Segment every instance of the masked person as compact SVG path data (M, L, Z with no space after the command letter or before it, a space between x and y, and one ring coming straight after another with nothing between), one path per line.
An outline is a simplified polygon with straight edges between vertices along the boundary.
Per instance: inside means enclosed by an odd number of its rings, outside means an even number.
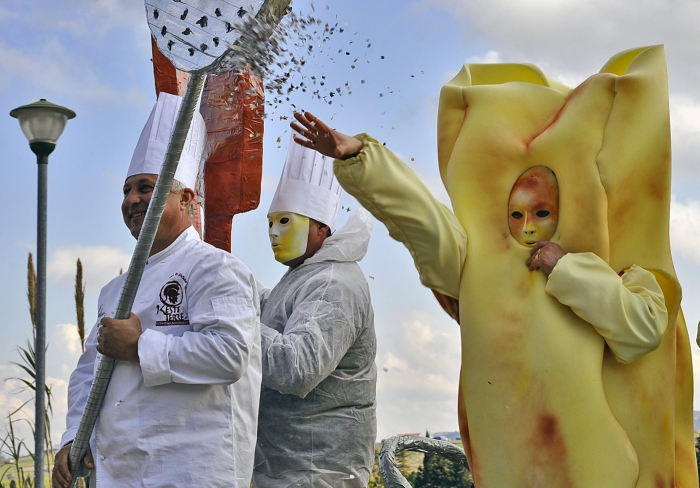
M365 133L353 138L333 130L311 114L296 114L292 127L300 133L302 144L336 159L334 170L342 186L389 228L389 234L409 248L423 284L434 290L461 324L462 362L458 407L460 431L477 488L570 487L646 488L699 486L692 425L692 371L688 334L679 308L681 292L671 259L668 232L670 196L671 156L666 69L662 45L632 49L612 57L602 69L573 90L547 77L535 66L524 64L467 65L442 89L438 117L438 158L442 180L451 199L452 210L436 200L414 172L393 153Z
M191 224L195 194L193 190L206 136L203 118L195 113L162 217L129 319L116 321L113 317L126 274L118 276L102 289L99 299L98 320L87 339L85 350L71 376L68 391L67 431L63 435L53 474L53 487L68 487L71 477L66 463L70 445L75 436L101 354L117 360L91 439L85 466L94 470L90 478L91 487L142 486L175 487L185 486L248 487L250 483L255 442L261 370L259 338L259 301L255 281L247 267L231 255L202 242ZM132 235L138 238L182 99L162 92L139 139L124 183L123 218Z
M282 176L268 213L269 235L275 259L290 268L273 289L261 292L261 342L263 361L262 388L253 484L257 487L366 487L373 465L376 433L375 402L376 376L376 341L369 287L357 262L365 256L372 227L369 214L361 209L352 214L343 227L331 235L338 210L341 190L332 172L333 161L291 141Z

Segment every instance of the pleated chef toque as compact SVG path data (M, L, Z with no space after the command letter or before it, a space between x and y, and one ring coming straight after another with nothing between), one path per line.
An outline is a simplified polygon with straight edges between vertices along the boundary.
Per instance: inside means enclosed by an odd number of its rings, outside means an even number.
M333 172L333 159L300 145L294 141L294 135L292 135L282 175L268 213L283 212L290 212L300 214L316 220L333 228L339 207L342 190Z
M140 137L133 154L126 178L138 174L159 174L183 97L161 92ZM194 189L201 159L204 151L206 138L206 128L202 116L195 110L175 175L175 179L181 182L188 188Z

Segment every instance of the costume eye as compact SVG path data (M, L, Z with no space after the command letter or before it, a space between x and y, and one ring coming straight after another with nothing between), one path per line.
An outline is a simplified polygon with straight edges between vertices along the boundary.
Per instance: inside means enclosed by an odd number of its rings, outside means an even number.
M272 228L273 224L273 222L271 221L269 221L269 228Z
M280 221L281 224L285 224L289 223L289 218L285 217L283 217Z
M523 216L524 215L520 212L515 211L515 212L512 213L511 216L516 219L521 219Z
M542 218L546 217L550 215L550 212L546 210L541 210L537 212L536 211L536 216Z

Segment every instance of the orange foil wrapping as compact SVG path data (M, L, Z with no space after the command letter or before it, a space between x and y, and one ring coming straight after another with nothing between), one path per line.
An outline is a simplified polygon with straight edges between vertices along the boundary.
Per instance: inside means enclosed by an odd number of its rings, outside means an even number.
M156 95L164 92L175 95L183 96L190 74L177 70L174 66L158 49L155 40L151 36L152 55L155 83Z
M255 209L259 204L262 174L264 115L264 88L261 79L249 74L235 74L231 72L217 76L209 76L204 87L200 108L207 127L207 157L204 175L205 199L204 203L205 227L204 232L205 240L216 247L230 252L232 219L235 214Z
M157 96L162 92L180 96L184 95L185 90L190 74L177 70L174 66L158 49L154 39L151 36L152 56L156 95ZM202 237L201 213L199 203L195 200L195 208L193 221L193 225Z

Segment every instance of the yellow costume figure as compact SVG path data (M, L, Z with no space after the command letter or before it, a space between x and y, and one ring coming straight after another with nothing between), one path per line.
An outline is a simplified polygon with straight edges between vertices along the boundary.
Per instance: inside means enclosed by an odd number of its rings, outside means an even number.
M453 211L438 202L405 164L367 135L356 136L364 143L359 155L335 162L335 171L342 186L388 227L391 236L407 245L424 285L459 303L463 358L460 383L460 429L477 488L570 487L649 488L698 487L692 423L692 371L688 335L679 307L681 294L671 259L668 236L671 169L667 79L662 46L635 49L616 55L597 73L572 90L546 77L536 66L521 64L468 65L442 89L438 125L438 153L441 175L451 199ZM548 276L525 266L536 240L550 240L567 252Z

